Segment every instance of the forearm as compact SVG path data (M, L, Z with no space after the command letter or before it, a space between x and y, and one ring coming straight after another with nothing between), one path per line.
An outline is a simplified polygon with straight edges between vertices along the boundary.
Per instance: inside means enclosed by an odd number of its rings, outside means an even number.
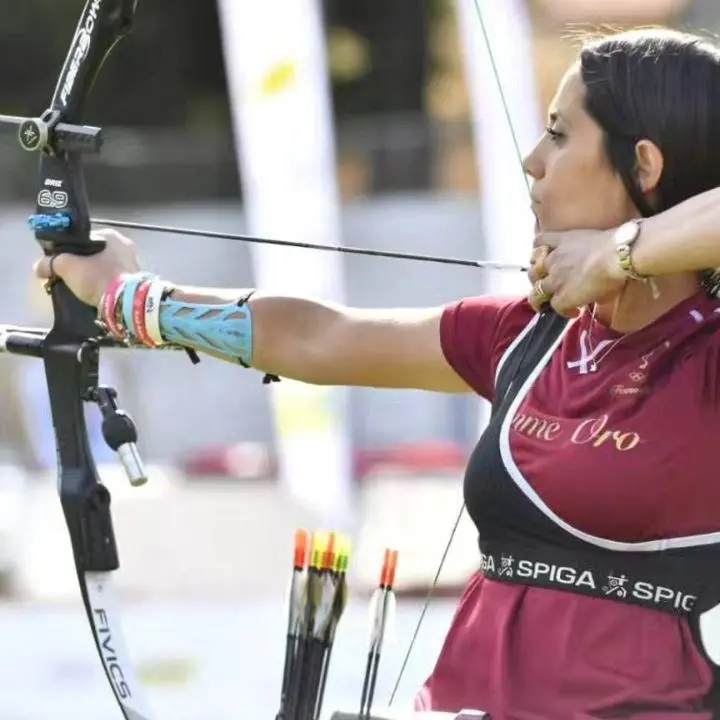
M238 305L238 301L250 294L250 290L203 288L180 286L173 291L170 299L160 307L160 328L166 340L198 350L229 361L238 361L265 373L311 382L322 382L322 357L327 355L334 324L341 315L341 309L329 303L297 297L275 296L254 292L246 304ZM188 332L172 315L182 315L184 306L195 309L197 317L192 332ZM208 323L213 323L213 315L220 326L221 336L211 332Z
M118 275L106 288L99 305L99 319L112 337L153 347L170 344L192 349L266 373L319 385L406 388L448 392L467 392L468 388L447 362L439 340L444 307L376 309L352 308L333 303L299 297L270 295L248 290L211 289L174 285L148 273Z
M691 198L670 209L644 221L642 233L632 252L632 260L637 271L643 275L658 276L676 273L698 271L720 267L720 187Z

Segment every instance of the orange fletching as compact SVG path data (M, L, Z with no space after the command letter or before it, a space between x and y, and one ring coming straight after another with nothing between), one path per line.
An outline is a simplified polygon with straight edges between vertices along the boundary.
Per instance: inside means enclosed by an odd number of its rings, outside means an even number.
M384 555L384 559L381 573L380 586L390 589L394 587L398 556L398 550L386 549Z
M323 555L322 566L323 570L331 570L335 563L335 541L336 537L335 533L331 532L329 537L327 546Z
M303 529L298 529L295 534L294 563L294 568L299 570L304 568L307 560L308 542L308 532Z

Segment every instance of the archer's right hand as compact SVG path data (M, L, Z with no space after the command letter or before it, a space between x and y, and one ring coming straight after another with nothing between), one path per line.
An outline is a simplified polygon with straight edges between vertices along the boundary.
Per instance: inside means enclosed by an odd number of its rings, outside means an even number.
M135 245L131 240L113 229L102 229L91 232L91 239L105 242L106 246L102 252L91 256L82 256L62 253L54 258L45 257L35 263L34 272L39 279L46 281L54 277L60 278L75 296L84 303L97 307L103 294L113 280L122 274L139 272L141 268Z

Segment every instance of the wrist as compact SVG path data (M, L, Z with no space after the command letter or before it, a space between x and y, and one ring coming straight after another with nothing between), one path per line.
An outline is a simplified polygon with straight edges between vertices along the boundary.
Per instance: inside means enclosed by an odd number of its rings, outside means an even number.
M133 339L149 346L155 346L146 333L145 317L147 313L146 304L148 300L150 287L157 278L150 273L144 272L136 273L122 273L116 276L108 283L104 283L105 290L96 306L98 320L111 336L118 340L123 341Z
M606 275L613 281L618 283L625 282L628 278L621 264L617 253L615 239L615 231L608 231L603 255L604 261L604 267Z
M640 273L635 264L634 250L643 230L643 220L636 219L626 222L612 232L615 260L614 267L611 271L614 278L647 282L648 277Z
M121 273L105 279L97 284L96 295L97 299L93 304L97 311L99 318L104 311L108 295L110 295L122 285L124 280L129 275L126 273Z

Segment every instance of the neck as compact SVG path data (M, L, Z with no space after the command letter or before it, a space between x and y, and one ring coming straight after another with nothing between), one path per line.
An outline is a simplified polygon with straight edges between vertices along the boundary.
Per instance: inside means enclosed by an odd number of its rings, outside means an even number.
M698 292L700 288L699 277L693 272L654 278L657 298L653 296L653 289L651 283L629 281L619 296L606 303L598 303L596 307L596 318L616 332L625 333L636 331L652 323L680 303Z

